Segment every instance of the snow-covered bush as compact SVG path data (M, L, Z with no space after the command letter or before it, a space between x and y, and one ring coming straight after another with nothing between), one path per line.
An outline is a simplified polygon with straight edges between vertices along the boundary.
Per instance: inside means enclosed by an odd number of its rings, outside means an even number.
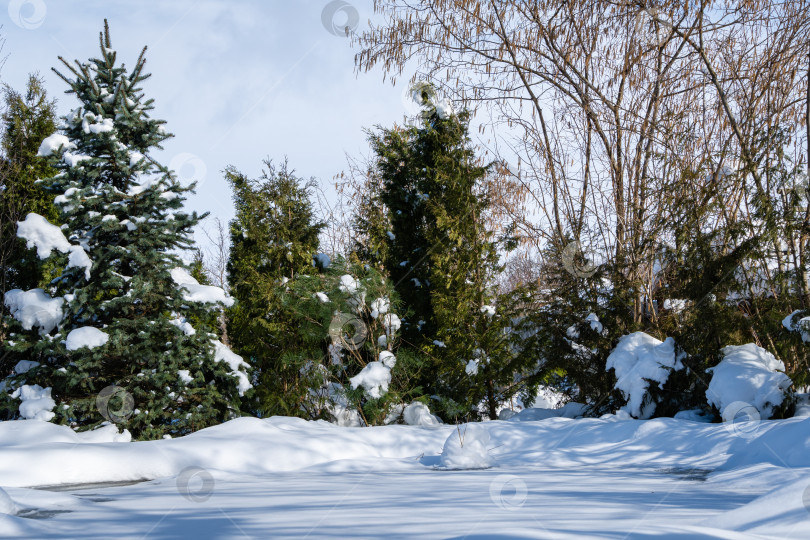
M706 371L712 375L706 394L707 402L717 409L723 417L727 407L735 403L742 403L756 408L761 419L768 419L772 417L776 409L785 403L792 380L784 373L785 365L769 352L755 344L751 343L740 346L727 346L722 349L723 358L718 365Z
M412 376L419 359L407 351L398 351L400 322L395 310L397 305L396 294L390 282L372 267L348 263L343 257L335 257L322 272L298 276L285 283L280 307L297 322L295 330L300 340L300 347L285 354L289 362L302 364L302 379L308 385L301 388L300 408L289 413L309 418L326 418L343 425L369 424L378 425L399 420L402 411L394 408L421 396L414 393Z
M635 418L642 419L651 418L655 412L657 401L650 392L650 386L654 384L660 389L665 385L671 373L684 368L672 338L668 338L663 342L643 332L636 332L621 338L615 348L607 358L606 370L614 369L616 378L615 388L621 391L628 402L623 409Z

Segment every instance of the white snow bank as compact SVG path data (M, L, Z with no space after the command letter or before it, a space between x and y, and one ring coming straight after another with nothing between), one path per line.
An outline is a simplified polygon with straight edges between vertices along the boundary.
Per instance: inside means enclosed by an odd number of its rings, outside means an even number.
M650 397L648 393L650 381L655 381L662 387L672 372L683 369L683 365L676 356L674 339L668 338L663 342L643 332L637 332L621 337L616 347L607 358L606 370L614 369L617 380L615 387L620 390L628 402L624 409L635 418L648 419L654 414L656 404Z
M391 369L383 363L379 361L374 361L369 363L355 376L350 379L351 387L355 389L361 386L364 388L367 395L372 398L379 398L388 392L389 385L391 381Z
M767 351L752 343L740 346L727 346L721 350L725 358L716 366L707 370L713 376L706 392L708 402L719 410L725 418L726 408L735 403L743 403L755 407L762 419L771 418L774 407L781 405L784 400L785 394L792 383L789 377L783 373L785 368L783 363Z
M489 431L479 425L466 424L458 426L449 436L444 443L438 466L447 469L484 469L494 466L494 460L489 451L490 438Z
M0 487L0 514L13 515L17 513L18 507L8 494Z
M215 361L222 361L228 364L231 369L231 375L237 377L238 381L238 391L240 396L243 396L245 392L253 387L249 380L246 372L240 368L248 369L249 365L238 355L225 345L217 340L213 340L215 347Z
M34 289L27 291L15 289L5 293L4 303L9 309L12 316L21 323L24 329L30 330L34 327L39 327L41 335L49 333L62 321L64 314L62 307L64 303L64 299L60 297L52 298L41 289Z
M170 273L173 281L186 290L183 297L186 301L192 302L211 303L219 303L230 308L234 303L234 299L228 295L221 287L202 285L184 269L179 267L171 270Z
M748 533L764 538L807 538L806 531L810 517L810 495L808 478L806 477L776 488L746 504L706 521L705 525Z
M14 391L11 395L11 398L20 399L21 403L19 409L20 414L24 419L48 422L56 415L52 411L55 406L55 403L51 396L51 387L45 388L35 384L36 385L24 385Z
M64 151L65 150L75 149L76 145L69 140L65 135L59 134L52 134L43 140L38 150L37 156L47 157L57 152L60 148Z
M173 476L190 466L253 476L329 466L329 471L398 470L425 472L441 461L440 453L452 434L458 440L457 426L410 426L396 425L366 428L342 428L324 421L312 422L292 418L274 417L267 419L241 418L176 439L111 445L114 426L107 426L107 442L91 444L68 427L33 421L0 422L0 476L4 486L12 487L148 479ZM747 467L758 463L785 460L779 467L810 467L810 422L808 418L761 422L761 430L748 440L736 436L723 424L701 424L668 418L645 421L613 419L581 419L550 418L541 422L487 422L470 426L487 434L466 433L464 442L481 441L489 458L497 458L498 465L516 470L528 466L581 468L602 465L621 469L651 471L664 467L724 469L739 455L733 467ZM66 454L71 466L63 466ZM448 460L455 451L448 447Z
M85 347L91 349L102 346L108 342L109 338L108 334L99 329L94 327L87 326L77 328L68 333L65 344L68 351L73 351Z

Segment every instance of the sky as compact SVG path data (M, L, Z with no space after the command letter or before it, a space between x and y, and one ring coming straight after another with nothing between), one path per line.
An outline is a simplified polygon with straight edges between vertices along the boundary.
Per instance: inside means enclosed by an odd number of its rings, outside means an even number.
M153 116L167 121L167 130L175 135L155 157L176 170L181 179L198 181L197 193L188 197L187 208L212 214L207 225L216 217L228 221L234 214L229 188L221 172L228 164L255 178L260 173L263 159L269 158L277 162L287 157L299 176L316 179L327 191L334 182L333 177L347 168L346 155L359 156L369 154L364 129L401 122L409 108L407 83L383 82L382 70L357 75L354 66L355 51L342 29L348 24L362 32L373 15L373 0L115 0L2 0L1 9L4 65L0 71L0 82L22 90L29 73L37 72L44 77L49 95L57 98L60 115L79 105L74 95L63 94L67 85L50 70L60 65L58 57L83 61L99 55L98 36L106 17L109 21L113 48L118 52L118 60L132 67L143 46L147 46L147 71L153 75L143 85L146 95L155 99ZM205 243L204 236L198 233L198 242Z

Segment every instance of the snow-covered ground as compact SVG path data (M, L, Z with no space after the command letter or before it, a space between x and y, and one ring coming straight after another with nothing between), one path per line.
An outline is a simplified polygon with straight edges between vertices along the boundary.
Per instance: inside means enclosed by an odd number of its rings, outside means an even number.
M0 422L0 535L25 538L59 537L106 538L245 538L406 538L810 538L810 418L740 423L708 424L673 419L631 420L621 416L574 420L566 418L524 419L541 416L528 410L509 421L485 422L470 428L443 425L352 428L288 418L242 418L180 439L125 443L112 426L82 437L63 427L32 420ZM448 438L467 442L473 462L456 459L465 444L447 443ZM487 465L491 468L453 469L454 463ZM486 459L477 463L473 455L486 446ZM452 459L442 459L443 448L453 452Z

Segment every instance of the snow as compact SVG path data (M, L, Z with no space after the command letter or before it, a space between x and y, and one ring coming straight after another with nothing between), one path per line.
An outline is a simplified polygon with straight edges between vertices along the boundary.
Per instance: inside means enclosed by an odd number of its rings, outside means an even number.
M787 330L800 333L803 342L810 342L810 317L803 317L795 321L793 320L795 315L800 313L804 313L806 310L796 310L782 320L782 324Z
M19 538L76 538L98 529L106 538L157 537L418 538L676 538L680 539L809 538L810 524L805 503L810 474L810 419L763 421L754 438L745 441L718 424L703 424L666 418L643 421L613 417L601 419L488 422L472 426L483 432L465 432L465 446L479 441L477 458L492 460L493 467L446 471L441 462L457 449L443 447L460 436L456 426L445 425L350 428L289 418L239 418L182 438L126 443L114 426L107 426L95 443L65 426L33 421L0 422L0 485L15 506L4 503L0 535ZM69 487L72 483L139 482L134 485ZM49 519L27 519L25 511L51 513ZM62 491L34 490L30 486L57 486Z
M494 460L489 451L490 440L489 431L482 426L469 424L459 426L446 438L439 461L439 466L445 469L454 470L485 469L494 466Z
M470 376L474 376L478 374L479 362L478 360L469 360L465 368L466 374Z
M36 385L24 385L14 391L11 395L11 398L20 399L19 414L25 419L49 422L55 415L52 411L55 406L55 403L51 396L51 387L45 388L35 384Z
M585 321L589 323L592 330L600 334L603 332L603 325L599 320L597 314L591 313L586 317Z
M21 374L26 373L32 369L40 365L40 363L36 361L26 360L21 360L14 366L14 372L17 374Z
M653 415L657 404L650 399L648 392L650 381L656 381L662 387L672 371L683 369L683 365L675 354L674 339L668 338L663 342L643 332L636 332L620 338L616 347L607 358L606 370L614 369L617 380L615 387L620 390L628 402L624 409L635 418L648 419Z
M350 294L356 293L360 288L360 283L352 276L347 274L340 277L340 284L339 289L343 292Z
M331 264L331 259L327 254L323 253L319 253L314 256L314 263L318 266L324 269L328 269Z
M18 510L17 506L11 498L4 490L0 488L0 514L11 515L16 514Z
M87 326L74 329L68 333L65 344L68 351L74 351L85 347L91 349L102 346L108 342L109 338L108 334L99 329L94 327Z
M521 422L543 420L550 418L567 418L571 419L583 417L587 405L574 402L570 402L559 408L546 408L538 407L528 408L511 417L509 421L514 421Z
M382 351L379 356L379 360L382 364L391 369L395 366L396 362L396 358L394 354L388 351Z
M188 370L178 370L178 376L183 383L187 384L193 381L193 379L190 375L190 371Z
M391 381L391 369L386 365L379 361L374 361L368 363L358 374L350 379L351 386L354 390L362 386L369 397L374 398L379 398L383 395L388 392L388 388Z
M706 393L709 403L717 408L723 417L727 417L725 410L735 404L744 404L755 408L760 418L767 419L772 416L774 407L781 405L784 400L785 394L792 383L789 377L783 373L785 365L770 353L754 343L738 346L728 346L722 349L724 357L718 365L706 371L713 375ZM735 405L736 410L743 408Z
M480 312L485 315L489 317L495 316L496 310L495 306L489 305L485 305L480 308Z
M81 246L71 245L69 251L68 268L73 267L84 268L85 272L85 276L89 281L92 267L92 261Z
M191 302L210 303L219 303L230 308L234 303L234 299L228 295L221 287L202 285L184 269L179 267L171 270L170 274L174 282L182 287L185 291L183 295L184 300Z
M36 247L38 258L43 259L49 257L54 249L61 252L66 253L70 250L71 246L59 227L50 223L41 215L34 213L29 213L26 217L24 221L17 222L18 227L17 236L26 240L26 244L29 249Z
M91 133L96 134L110 132L114 129L113 119L106 118L92 124L88 124L84 129L86 133Z
M397 332L401 327L401 321L397 314L391 313L387 313L383 318L383 325L385 329L386 334L389 336Z
M24 329L29 330L39 326L41 334L48 334L60 323L64 316L63 308L64 298L52 298L41 289L34 289L27 291L15 289L5 293L4 303L9 309L12 316L21 323Z
M423 403L418 401L414 401L403 409L402 414L403 420L407 425L418 426L438 425L442 423L439 418L431 414L428 406Z
M313 296L321 302L324 303L328 303L329 299L327 295L323 292L315 292Z
M237 377L238 381L238 392L241 397L252 387L246 372L240 368L248 369L249 365L238 355L232 351L224 344L217 340L213 340L215 348L215 361L224 361L231 369L231 375Z
M76 167L80 162L87 160L92 158L87 155L77 154L67 151L62 154L62 161L70 167Z
M436 111L440 119L446 119L454 114L454 109L451 102L447 98L436 99L435 105Z
M76 145L69 140L65 135L59 134L53 134L43 140L38 150L37 156L47 157L52 155L57 152L60 148L64 151L76 148Z
M381 297L372 301L370 306L371 308L370 316L375 319L382 315L388 313L390 309L390 301L388 297Z
M358 411L349 407L348 399L345 394L343 387L336 383L329 383L326 389L327 397L326 408L334 418L336 425L343 427L362 427L364 423Z
M50 256L53 250L65 253L69 253L68 268L73 267L84 268L87 279L89 279L92 262L87 254L81 246L70 244L59 227L48 222L43 216L33 213L29 213L24 221L18 223L17 236L26 240L27 248L36 248L38 257L44 259Z
M182 331L184 335L189 336L195 335L196 331L192 325L184 318L178 318L168 321L172 324L177 327Z

